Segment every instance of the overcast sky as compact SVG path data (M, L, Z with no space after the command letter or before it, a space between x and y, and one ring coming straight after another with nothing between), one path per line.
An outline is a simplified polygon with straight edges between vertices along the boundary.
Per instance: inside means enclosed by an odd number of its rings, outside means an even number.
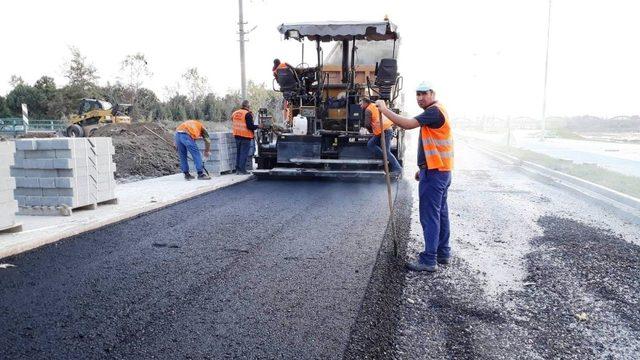
M278 57L292 64L300 63L300 44L294 41L284 41L276 28L283 22L339 20L382 20L386 13L397 26L401 35L400 70L405 79L409 112L418 111L413 102L413 87L423 79L433 83L439 99L447 105L452 116L541 116L548 0L354 1L324 0L320 2L285 0L245 0L244 5L248 29L258 26L248 37L250 41L246 44L247 62L247 78L271 86L271 59ZM148 58L153 77L144 83L161 97L166 95L164 88L175 84L188 67L197 67L209 80L211 89L219 94L239 87L240 69L237 37L238 1L129 1L113 0L108 2L20 0L3 2L0 25L3 53L0 57L0 94L8 93L10 76L15 73L31 84L42 75L53 76L59 86L64 85L63 65L69 54L68 46L75 46L97 67L101 83L114 82L120 77L120 63L126 55L141 52ZM604 116L640 114L640 20L640 1L553 0L552 11L548 90L548 116L558 116L590 114ZM313 49L307 46L306 61L315 64Z

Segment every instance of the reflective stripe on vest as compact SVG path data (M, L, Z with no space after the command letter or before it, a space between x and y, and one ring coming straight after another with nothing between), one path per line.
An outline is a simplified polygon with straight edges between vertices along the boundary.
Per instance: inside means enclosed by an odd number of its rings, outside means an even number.
M382 116L379 110L376 105L372 103L367 106L366 110L369 110L371 113L371 125L372 131L375 136L380 136L382 132L380 128L380 117ZM386 118L383 118L383 130L386 130L392 127L393 122Z
M453 160L454 158L453 143L449 118L445 108L437 102L428 107L437 107L443 115L445 120L444 124L439 129L433 129L426 126L421 126L421 138L428 169L437 169L443 171L449 171L453 169Z
M179 125L176 129L177 132L187 132L192 139L197 139L202 137L203 131L204 126L199 121L195 120L187 120Z
M246 115L250 112L244 109L240 109L235 111L232 115L232 132L234 136L239 136L241 137L253 139L254 137L253 131L249 130L246 125Z

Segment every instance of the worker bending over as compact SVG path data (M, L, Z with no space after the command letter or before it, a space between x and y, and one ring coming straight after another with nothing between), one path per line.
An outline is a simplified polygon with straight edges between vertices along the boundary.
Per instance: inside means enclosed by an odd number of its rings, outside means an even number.
M414 118L407 118L394 113L387 108L385 102L381 100L375 101L381 112L397 125L404 129L411 129L420 127L420 134L418 152L418 164L419 170L416 174L416 180L419 180L419 213L425 241L425 250L419 254L417 261L406 264L407 268L414 271L435 271L437 264L449 264L451 255L449 242L450 232L447 198L448 189L451 183L451 173L454 157L451 125L445 107L435 99L435 93L431 86L426 83L421 83L416 90L417 103L425 111Z
M246 168L248 155L254 136L254 130L260 127L253 124L253 114L248 100L244 100L242 103L241 108L232 113L232 130L236 143L236 173L243 175L248 174Z
M203 172L203 159L195 141L197 139L202 138L205 143L205 148L204 155L207 159L210 155L210 143L209 135L204 126L200 121L194 120L187 120L179 125L176 129L175 138L175 144L180 160L180 166L186 180L190 180L194 178L189 172L188 157L187 152L190 153L197 171L198 179L203 180L208 180L211 178Z
M381 115L379 109L373 104L369 98L361 98L360 105L364 112L365 125L373 134L367 144L368 149L374 153L379 158L383 158L383 151L381 147L381 136L384 131L387 156L391 173L398 174L398 175L402 172L402 168L398 161L391 152L391 141L393 137L393 122L388 119L383 119L382 130L381 128L380 121Z

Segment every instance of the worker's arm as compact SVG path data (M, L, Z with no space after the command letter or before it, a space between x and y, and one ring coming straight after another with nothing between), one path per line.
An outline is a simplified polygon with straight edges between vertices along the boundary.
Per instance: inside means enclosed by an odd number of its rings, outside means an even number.
M386 103L382 100L377 100L376 104L381 112L383 114L395 124L404 129L412 129L416 128L420 126L420 124L417 119L404 117L395 113L386 107Z
M247 128L252 131L253 131L259 128L259 126L253 124L253 115L250 111L249 113L247 113L245 117L246 123Z
M372 126L371 122L372 114L370 110L369 109L365 109L364 118L364 122L366 129L370 132L372 132Z
M208 158L210 155L210 151L211 143L209 135L206 129L203 126L202 131L202 137L205 144L205 148L204 152L205 158Z

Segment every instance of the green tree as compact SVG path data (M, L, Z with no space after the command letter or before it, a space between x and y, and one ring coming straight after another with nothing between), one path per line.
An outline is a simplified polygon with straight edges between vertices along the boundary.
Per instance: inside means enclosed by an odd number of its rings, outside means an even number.
M11 75L9 82L10 86L13 88L14 88L19 85L24 85L25 83L21 76L15 75Z
M118 83L115 84L107 83L107 85L99 89L99 93L98 97L107 101L113 104L124 103L126 102L127 90L122 84Z
M85 90L78 86L68 85L58 89L52 105L53 111L57 118L64 118L77 113L79 104L82 98L92 98L101 97L97 89Z
M205 75L201 75L196 67L192 68L189 68L182 76L183 81L185 82L189 97L190 103L186 108L190 118L201 119L204 115L202 112L203 99L208 91L208 80Z
M49 118L55 118L56 116L55 110L52 106L55 100L57 90L55 82L53 78L48 76L43 76L35 82L34 87L39 93L39 98L40 102L38 106L41 110L44 117Z
M222 106L221 101L214 93L210 93L205 96L203 102L202 107L203 119L210 121L222 121Z
M159 100L155 93L151 90L146 88L138 88L137 91L136 99L136 104L134 105L132 117L135 119L152 119L152 112L157 106Z
M98 79L97 70L94 66L87 61L86 57L82 55L78 48L71 46L69 49L71 53L71 57L66 63L65 76L69 81L69 86L76 86L84 90L90 90L96 87L96 83Z
M188 118L187 109L190 105L188 98L184 95L176 94L167 102L167 107L171 114L171 118L175 121L183 121Z
M281 114L282 102L282 96L277 92L267 88L265 84L257 84L249 80L247 88L247 96L255 113L260 108L266 108L272 116L277 117Z
M238 90L231 92L226 94L221 100L221 121L230 121L231 114L240 107L242 101L240 93Z
M7 105L6 99L4 97L0 96L0 118L4 118L11 117L11 112L8 106Z
M121 63L121 70L125 72L126 78L127 96L126 101L132 104L136 112L141 113L140 109L137 109L137 100L139 93L139 91L143 85L145 79L150 77L152 74L149 68L147 58L141 53L137 53L128 55L127 55Z
M27 105L29 112L29 118L42 118L47 109L41 109L42 100L41 95L37 89L31 86L23 84L18 84L7 96L6 103L11 112L15 116L19 116L22 112L22 108L21 106L23 103Z

